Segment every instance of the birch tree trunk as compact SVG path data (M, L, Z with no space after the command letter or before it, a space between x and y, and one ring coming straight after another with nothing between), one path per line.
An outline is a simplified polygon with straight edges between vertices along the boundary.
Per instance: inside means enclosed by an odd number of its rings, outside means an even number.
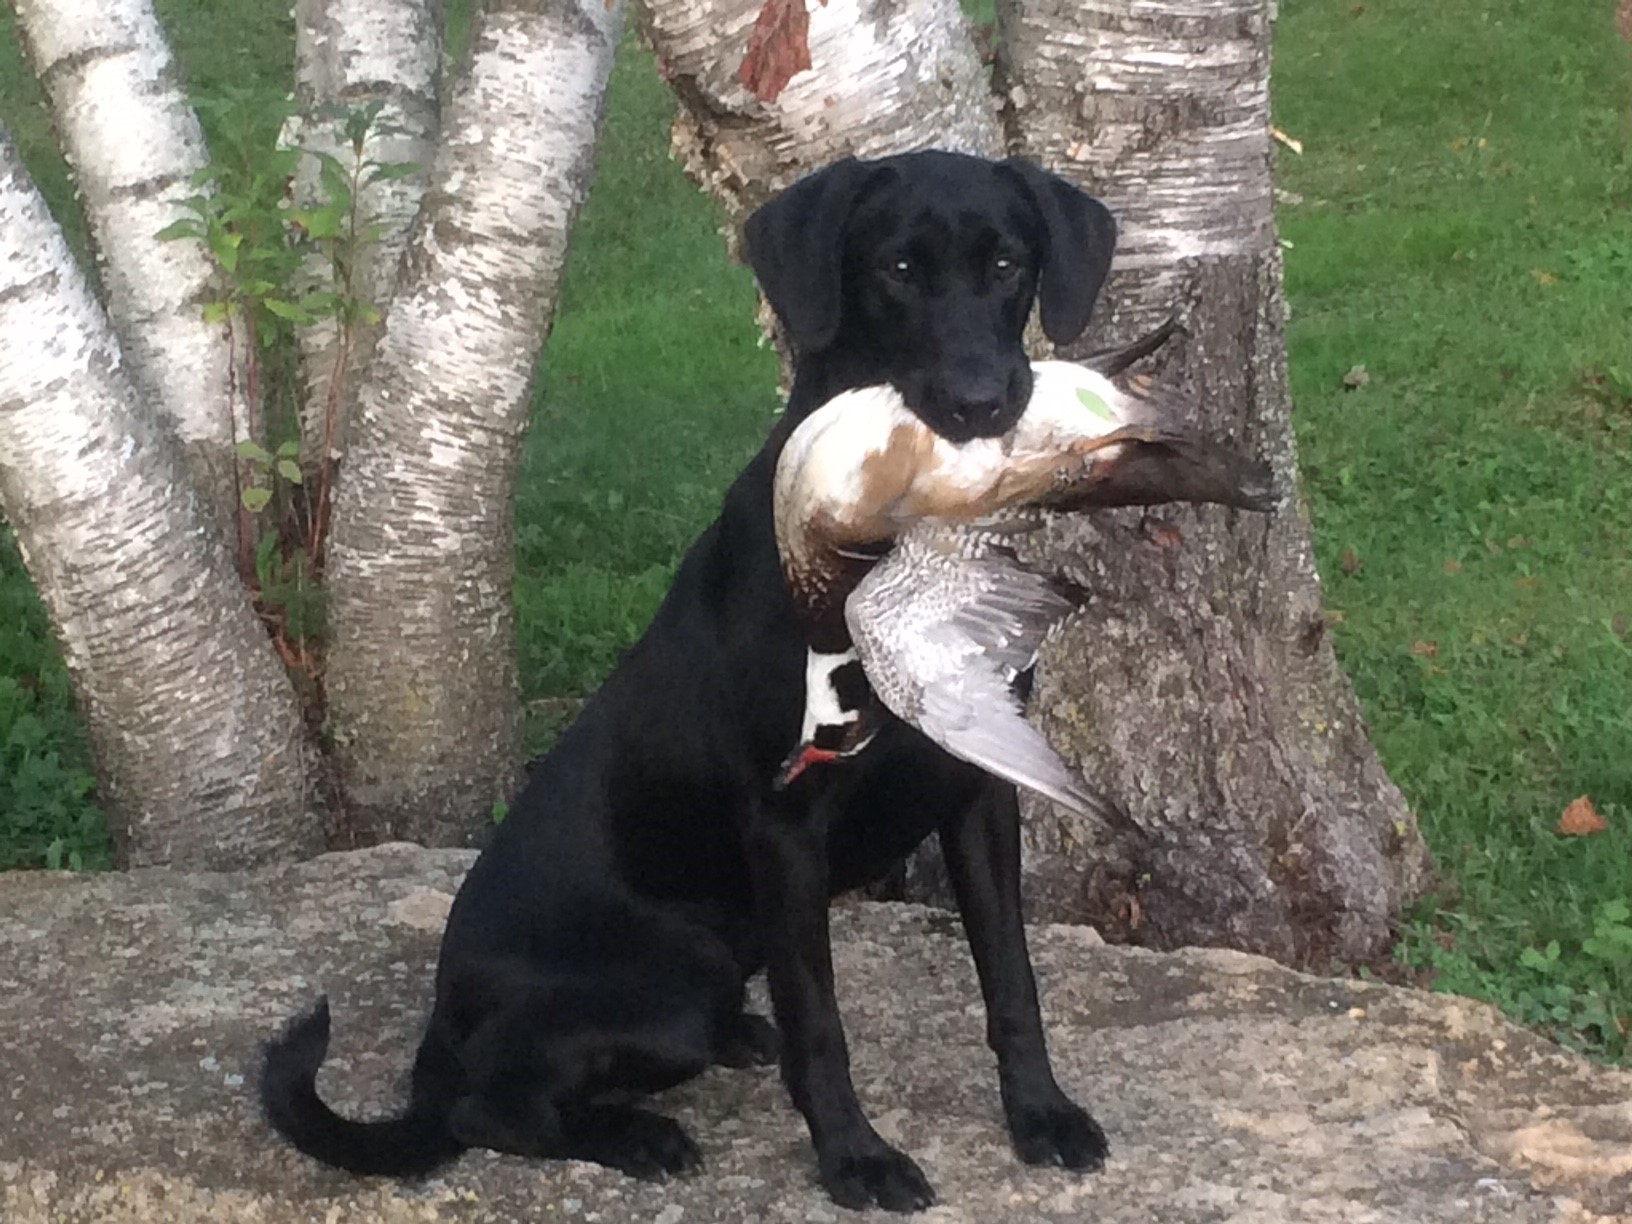
M244 595L225 550L195 498L176 439L144 406L114 336L10 142L0 132L0 507L12 525L61 644L97 760L100 789L123 865L184 864L227 869L322 849L323 826L307 803L302 724L290 685ZM100 49L84 46L84 60L96 62Z
M989 156L1002 155L1002 132L988 82L956 0L833 0L808 6L810 70L795 74L772 100L761 100L743 82L740 71L763 0L647 0L641 10L644 30L657 55L659 68L683 105L673 131L674 150L691 177L724 205L735 226L752 210L806 172L847 155L875 157L930 146Z
M408 248L387 328L361 396L338 493L329 570L331 605L327 692L353 836L364 841L401 836L435 845L462 842L514 788L522 760L512 601L512 504L535 364L549 328L569 231L589 181L605 88L622 22L622 5L601 0L494 0L473 35L472 68L451 97L422 215Z
M1125 814L1117 828L1095 827L1054 811L1032 810L1026 828L1028 895L1040 917L1090 921L1113 936L1159 945L1227 944L1303 964L1362 961L1385 952L1402 906L1422 889L1431 865L1413 815L1382 769L1326 633L1306 511L1299 499L1269 519L1210 508L1078 517L1056 524L1046 557L1096 594L1046 662L1035 705L1056 743ZM1270 19L1266 0L1005 0L999 14L1011 152L1028 156L1104 199L1119 218L1122 239L1095 344L1130 338L1178 309L1188 336L1166 353L1161 375L1193 390L1201 427L1270 458L1286 489L1297 487L1285 364L1281 263L1272 221L1268 94Z
M19 26L33 69L46 86L57 127L83 199L118 341L139 401L157 409L181 440L192 481L226 540L236 540L235 411L239 401L228 329L203 322L202 305L213 296L211 259L197 240L159 241L154 235L185 215L180 202L197 191L190 179L206 162L203 134L174 77L170 55L149 0L100 0L93 4L64 4L46 0L15 0Z
M364 164L412 163L420 169L404 177L373 177L364 169L354 201L357 217L375 237L357 250L342 272L352 297L376 310L382 322L358 321L349 328L335 318L301 329L304 381L301 413L302 453L313 470L326 449L337 460L344 445L346 409L352 404L384 329L383 320L394 290L398 264L423 196L434 153L439 117L438 89L442 51L442 6L439 0L298 0L296 7L296 97L300 112L286 127L281 144L331 154L351 173ZM360 155L344 137L339 111L375 104L381 107ZM319 179L317 158L302 158L293 189L296 205L308 209L328 202ZM314 288L332 288L336 276L323 260L316 260L308 271Z

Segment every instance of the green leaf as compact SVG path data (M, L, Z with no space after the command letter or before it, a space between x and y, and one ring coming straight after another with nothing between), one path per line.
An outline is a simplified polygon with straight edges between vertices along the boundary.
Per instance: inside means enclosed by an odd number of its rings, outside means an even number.
M394 163L373 163L366 180L370 183L381 181L390 181L403 179L417 174L421 168L419 164L414 162L396 162Z
M272 495L271 490L266 488L253 486L243 489L241 496L242 502L245 508L252 512L257 512L264 508L270 500Z
M338 294L332 292L325 291L306 294L300 298L299 306L314 318L330 317L337 313L342 300Z
M274 298L265 298L262 303L268 311L275 316L299 324L311 322L309 316L296 304Z
M1086 388L1077 388L1077 395L1079 400L1093 415L1107 423L1114 425L1119 423L1119 419L1104 399L1094 392Z
M303 476L299 465L290 459L282 459L277 462L277 471L292 484L298 485L302 483Z
M331 204L317 209L291 211L288 219L313 239L338 238L343 235L344 207Z
M236 269L238 260L238 249L242 241L242 234L221 230L214 230L209 235L209 245L212 253L218 262L226 271L231 272Z
M182 218L163 228L154 235L155 239L161 241L173 241L181 239L198 239L203 237L205 232L201 223L194 219Z
M298 440L290 439L279 445L276 451L277 458L298 458L300 451L300 444Z
M231 305L226 302L211 302L205 304L203 308L203 317L205 322L209 324L220 324L226 322L231 313Z
M255 441L246 439L238 442L235 447L235 453L239 459L251 461L264 465L271 465L273 456Z
M319 154L320 168L320 181L330 206L349 208L351 197L350 170L331 154Z
M277 559L280 540L276 531L264 531L257 544L255 562L257 576L261 582L263 589L271 584L277 576Z

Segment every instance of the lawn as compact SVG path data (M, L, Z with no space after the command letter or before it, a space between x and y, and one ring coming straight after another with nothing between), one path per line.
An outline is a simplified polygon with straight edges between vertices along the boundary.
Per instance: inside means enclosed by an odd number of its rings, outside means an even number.
M1398 955L1440 986L1496 999L1514 1015L1599 1054L1625 1058L1632 1001L1632 596L1632 55L1614 33L1613 0L1555 7L1510 0L1281 0L1275 78L1277 121L1306 151L1278 153L1295 417L1338 648L1361 696L1384 761L1419 813L1447 885L1410 917ZM598 180L583 218L542 376L518 513L516 589L527 696L566 697L591 689L649 617L682 552L760 437L775 406L775 364L753 330L751 281L722 257L716 216L667 158L668 98L647 56L630 43L617 66ZM0 866L105 863L107 850L64 674L12 546L0 542ZM160 9L194 90L286 85L291 57L284 0L161 0ZM8 24L0 15L0 116L71 228L70 188ZM1606 816L1606 832L1572 839L1553 832L1564 806L1585 793Z

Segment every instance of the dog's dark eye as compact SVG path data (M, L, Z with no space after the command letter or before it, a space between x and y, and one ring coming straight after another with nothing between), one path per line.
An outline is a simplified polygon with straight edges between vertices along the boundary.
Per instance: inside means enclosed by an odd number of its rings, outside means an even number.
M911 280L913 272L913 266L909 259L902 257L885 263L882 269L885 276L892 281L898 283L905 283Z
M1008 278L1014 276L1019 270L1019 261L1007 255L999 255L994 259L992 267L995 274L1001 278Z

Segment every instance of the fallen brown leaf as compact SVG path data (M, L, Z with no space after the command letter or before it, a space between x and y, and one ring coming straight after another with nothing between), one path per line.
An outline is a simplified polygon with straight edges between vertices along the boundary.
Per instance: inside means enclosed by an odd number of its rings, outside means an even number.
M1456 558L1447 558L1443 564L1443 569L1446 574L1455 574L1461 572L1463 566Z
M1564 810L1556 827L1557 833L1568 836L1588 836L1603 832L1608 828L1607 821L1595 808L1589 796L1582 795L1570 803Z
M1340 567L1345 574L1352 575L1359 571L1362 567L1362 561L1355 549L1351 546L1344 548L1340 561Z
M1304 152L1304 146L1302 141L1291 136L1278 126L1271 125L1270 132L1273 139L1287 147L1293 152L1300 155Z
M1419 640L1412 644L1411 653L1415 656L1431 658L1436 658L1439 650L1436 642Z
M1363 365L1354 365L1344 377L1342 381L1345 388L1350 390L1363 388L1370 384L1371 377Z

